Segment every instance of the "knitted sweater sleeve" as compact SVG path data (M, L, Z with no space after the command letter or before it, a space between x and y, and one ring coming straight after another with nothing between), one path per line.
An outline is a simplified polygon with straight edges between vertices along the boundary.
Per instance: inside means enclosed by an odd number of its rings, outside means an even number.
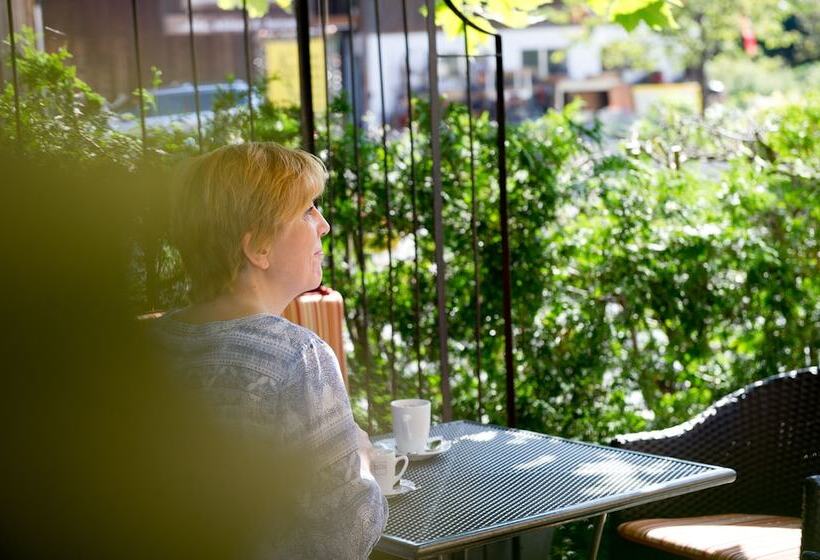
M297 557L366 559L382 533L387 520L387 503L373 479L362 477L358 448L358 428L354 421L349 401L335 354L322 340L314 339L303 347L299 363L292 373L288 389L283 393L285 414L288 422L293 423L293 433L304 433L316 463L315 479L304 498L301 509L305 519L299 534L294 538L292 554Z

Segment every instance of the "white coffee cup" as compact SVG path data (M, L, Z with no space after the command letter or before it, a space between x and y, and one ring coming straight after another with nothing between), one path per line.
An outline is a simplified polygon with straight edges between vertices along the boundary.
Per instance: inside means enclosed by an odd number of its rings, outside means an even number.
M370 452L370 465L371 473L384 494L392 491L395 486L400 480L407 468L409 463L407 456L403 455L396 456L395 451L391 449L386 449L379 447L373 447ZM402 464L397 473L397 465Z
M397 451L403 453L422 453L426 451L430 429L431 415L431 405L429 400L419 399L402 399L391 402L394 435Z

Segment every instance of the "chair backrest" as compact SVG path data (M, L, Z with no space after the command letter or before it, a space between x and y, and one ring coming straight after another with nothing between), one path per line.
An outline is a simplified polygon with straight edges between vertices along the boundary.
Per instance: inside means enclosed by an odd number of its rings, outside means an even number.
M735 512L800 516L803 480L811 475L820 473L820 374L816 368L806 368L773 376L750 385L725 397L687 423L667 430L617 437L613 444L617 446L733 468L737 473L737 480L732 484L659 503L654 514L646 510L641 516L672 516ZM671 508L682 509L686 512L657 513Z
M344 321L344 302L340 293L325 287L322 287L314 291L308 292L299 296L291 302L283 312L283 316L290 321L313 331L331 347L336 355L339 363L345 385L349 389L347 368L344 347L343 333Z

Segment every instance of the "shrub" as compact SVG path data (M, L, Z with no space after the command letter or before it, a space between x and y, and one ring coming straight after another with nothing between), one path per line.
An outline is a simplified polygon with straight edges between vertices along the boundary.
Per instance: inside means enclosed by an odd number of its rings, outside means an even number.
M712 109L705 118L666 108L635 126L629 141L614 147L603 139L598 124L580 122L578 105L508 128L508 160L517 408L522 427L594 441L606 441L612 434L681 422L725 393L755 379L817 360L820 318L817 273L818 192L820 97L811 95L798 102L760 110ZM352 128L349 107L340 98L331 105L330 131L319 128L319 145L331 171L324 208L334 227L329 245L335 265L325 279L346 296L354 409L363 424L369 411L374 432L389 431L389 402L393 395L421 394L440 399L428 112L425 103L415 100L415 177L411 177L409 131L390 130L384 150L380 129L364 131ZM441 130L450 367L455 417L505 422L501 260L495 144L496 125L485 115L473 117L475 168L471 170L467 111L462 105L447 105ZM141 309L185 304L185 276L165 234L166 186L162 170L175 160L199 150L192 130L150 130L144 150L135 136L108 129L110 114L103 99L77 77L68 52L40 53L31 46L31 34L23 34L20 64L23 150L75 154L77 162L105 158L131 169L151 170L134 245L134 300ZM204 130L203 150L248 137L248 112L234 90L224 92ZM263 102L254 115L256 138L298 145L299 129L297 109ZM481 336L481 372L476 371L474 266L471 174L474 172ZM12 91L7 83L0 99L0 127L6 140L15 140ZM366 263L367 330L359 253ZM419 256L419 313L416 309L414 250ZM385 207L389 194L391 225L389 240ZM389 249L395 258L392 270L383 265ZM362 190L361 225L357 197Z

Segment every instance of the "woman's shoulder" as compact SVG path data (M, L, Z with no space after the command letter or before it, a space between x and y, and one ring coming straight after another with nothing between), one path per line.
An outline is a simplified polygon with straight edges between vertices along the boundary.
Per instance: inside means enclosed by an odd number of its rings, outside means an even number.
M196 324L179 321L174 311L156 321L156 330L164 345L177 354L201 362L216 362L248 367L255 370L286 372L295 364L301 362L307 349L324 345L323 341L314 333L279 316L268 314L253 315L234 319Z

